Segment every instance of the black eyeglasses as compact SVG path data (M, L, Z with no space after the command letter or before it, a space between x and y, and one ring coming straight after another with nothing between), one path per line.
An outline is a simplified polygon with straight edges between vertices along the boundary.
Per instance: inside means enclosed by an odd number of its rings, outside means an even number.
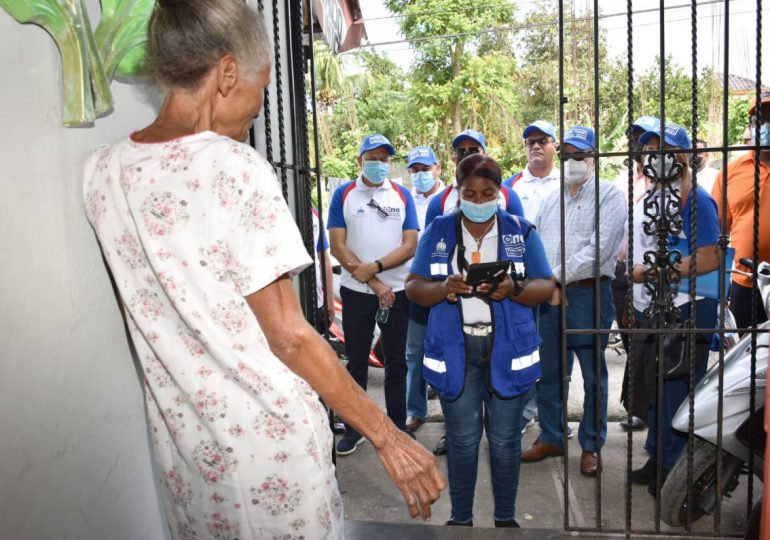
M372 199L367 203L367 207L376 209L378 214L379 215L384 218L388 218L389 217L389 213L379 205L379 203L373 199Z
M481 147L462 147L464 148L459 148L455 150L455 154L459 162L460 161L469 155L476 154L481 152Z
M530 147L534 147L535 145L539 145L543 147L547 146L551 141L551 138L547 137L542 138L534 139L529 138L525 139L525 146Z

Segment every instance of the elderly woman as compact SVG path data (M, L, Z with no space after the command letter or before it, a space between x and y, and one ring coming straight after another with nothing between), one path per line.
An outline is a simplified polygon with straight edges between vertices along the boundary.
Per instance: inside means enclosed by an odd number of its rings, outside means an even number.
M652 177L650 190L634 209L634 242L633 299L638 325L647 328L654 323L646 319L642 312L650 306L651 297L644 284L644 274L649 269L644 262L645 252L656 251L658 238L654 231L645 231L643 225L645 221L644 203L658 205L655 199L664 196L671 200L673 194L667 189L663 195L659 178L672 178L671 187L682 199L675 208L682 221L681 231L678 235L690 246L693 208L697 207L695 222L697 229L697 274L702 275L715 271L719 265L717 242L720 231L716 203L704 189L698 186L697 193L693 191L689 155L676 150L693 148L690 137L684 127L671 123L666 123L663 147L666 151L663 158L658 154L652 154L646 159L649 165L644 172ZM696 363L695 381L686 378L666 379L663 385L663 395L656 399L657 379L660 361L656 361L658 345L654 336L637 336L634 340L634 356L633 377L644 377L646 390L642 396L636 392L631 414L648 419L649 427L645 446L650 458L642 468L631 472L631 482L648 486L648 491L655 495L657 483L657 454L660 447L662 455L660 486L686 444L687 436L673 429L671 422L680 405L686 398L690 384L696 384L705 372L709 351L710 334L703 334L694 339ZM717 300L701 298L696 301L696 318L694 322L697 328L715 328L717 320ZM639 139L647 152L661 149L659 123L648 129ZM681 321L690 319L690 294L679 293L674 301L681 311ZM684 256L678 268L683 279L688 277L693 259L689 256ZM662 408L662 441L657 438L658 405Z
M331 461L332 435L319 396L373 443L383 464L404 495L412 515L426 518L444 483L430 454L388 420L340 365L332 350L303 318L289 275L311 264L269 163L243 142L260 106L270 72L266 31L259 15L240 0L158 1L149 29L149 66L166 98L154 123L95 153L85 168L85 196L87 211L118 287L122 305L143 372L155 465L166 515L174 538L341 537L343 511Z
M518 527L514 518L521 449L521 421L524 396L540 375L537 333L531 308L550 298L554 285L540 238L531 224L498 208L497 201L502 178L499 165L487 155L473 154L459 162L456 174L459 197L459 210L434 220L421 237L407 284L407 294L414 303L431 308L425 343L424 377L439 392L446 425L448 465L452 512L447 525L472 525L474 492L477 474L478 452L482 431L486 430L490 451L491 474L495 504L494 517L496 527ZM471 264L510 261L511 274L505 273L496 281L473 286L465 281Z

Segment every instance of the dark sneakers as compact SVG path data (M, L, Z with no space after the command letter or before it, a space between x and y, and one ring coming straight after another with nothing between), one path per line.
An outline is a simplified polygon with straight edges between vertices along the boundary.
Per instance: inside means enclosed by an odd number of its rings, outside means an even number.
M439 440L436 444L433 450L433 454L438 456L441 455L445 455L447 452L447 447L446 434L443 434Z
M448 520L445 524L445 526L458 526L469 527L473 527L473 521L468 522L464 523L457 522L452 520Z
M650 485L651 482L654 483L656 472L656 463L649 459L640 469L633 470L630 475L630 480L633 484L642 485Z
M351 454L356 450L357 446L366 440L359 434L353 433L355 434L345 434L338 442L336 448L336 455L343 456Z
M648 486L648 493L654 496L656 493L656 462L649 459L642 468L632 471L630 478L631 482L635 484ZM662 469L661 487L664 484L669 473L666 469Z
M520 528L520 526L515 519L511 519L513 520L495 520L495 528Z
M640 418L632 415L630 423L627 418L619 422L621 429L627 432L630 431L641 431L647 429L647 422Z

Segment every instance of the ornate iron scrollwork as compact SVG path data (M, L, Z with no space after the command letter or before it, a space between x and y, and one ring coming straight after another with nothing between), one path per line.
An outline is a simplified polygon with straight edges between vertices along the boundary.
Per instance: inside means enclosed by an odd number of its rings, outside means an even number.
M681 313L674 301L681 281L681 273L678 267L682 260L682 255L679 250L671 249L669 237L681 233L683 223L681 214L682 202L680 179L685 167L677 161L675 154L670 152L649 155L643 173L652 180L652 187L644 198L644 217L643 230L646 235L657 237L656 249L644 251L643 263L648 267L644 274L644 286L651 296L651 303L644 311L645 317L659 327L670 327L680 319ZM671 163L670 167L656 167L658 160Z

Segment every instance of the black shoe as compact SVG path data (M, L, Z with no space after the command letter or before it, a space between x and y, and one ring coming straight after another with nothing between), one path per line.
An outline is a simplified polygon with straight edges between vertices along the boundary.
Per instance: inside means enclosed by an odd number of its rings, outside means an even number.
M520 528L520 526L515 519L511 519L513 520L495 520L495 528Z
M434 455L445 455L447 452L447 445L446 434L441 436L441 437L434 447L433 452Z
M653 479L648 485L647 489L649 494L656 497L656 490L657 488L656 483L654 480L655 475L653 473ZM661 485L661 490L668 476L669 471L662 469L661 476L662 476Z
M452 520L448 520L445 524L445 526L456 526L473 527L473 522L471 521L466 523L462 523L456 522Z
M644 466L631 472L630 479L631 483L639 485L654 485L656 470L656 463L650 459L648 459Z
M635 416L631 416L631 422L629 423L627 418L619 422L620 426L625 432L632 431L641 431L647 429L647 422L640 418Z
M366 441L360 434L354 433L345 435L337 442L336 452L338 456L345 456L353 453L360 444Z

